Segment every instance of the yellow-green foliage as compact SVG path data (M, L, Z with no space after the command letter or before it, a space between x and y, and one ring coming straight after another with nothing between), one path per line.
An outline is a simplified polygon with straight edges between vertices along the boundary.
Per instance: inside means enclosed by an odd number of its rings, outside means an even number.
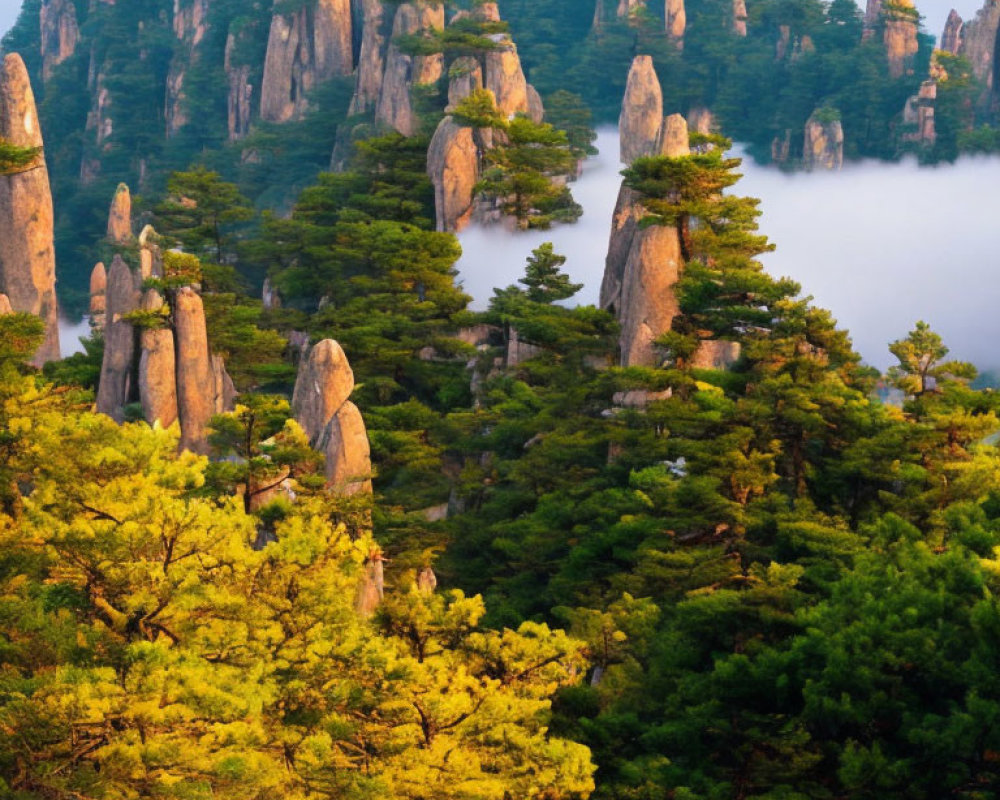
M355 540L332 521L336 501L323 495L300 501L273 527L275 541L257 548L259 523L236 497L215 497L205 490L206 458L176 452L176 433L137 425L118 426L106 417L77 411L27 378L5 378L4 435L21 443L6 475L31 491L0 517L0 786L23 797L300 799L311 798L576 798L590 794L592 768L587 748L548 736L546 727L552 692L581 678L583 645L538 623L500 632L479 629L483 601L457 593L425 594L412 587L391 593L371 623L354 611L366 560L378 548L367 535Z

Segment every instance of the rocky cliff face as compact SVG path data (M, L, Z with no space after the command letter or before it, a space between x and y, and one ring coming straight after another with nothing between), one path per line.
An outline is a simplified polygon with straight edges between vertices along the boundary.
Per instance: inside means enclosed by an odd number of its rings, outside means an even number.
M659 358L653 343L655 339L670 330L674 317L680 312L673 288L679 279L683 265L677 228L656 225L639 231L633 240L623 274L618 315L621 328L620 341L620 362L622 366L659 366Z
M300 368L293 394L292 408L295 417L309 438L311 446L323 452L326 459L326 473L328 486L336 492L345 496L372 492L370 447L364 422L359 410L348 399L354 388L354 377L346 356L337 342L328 339L320 342L312 349Z
M336 341L328 339L316 344L311 350L307 359L300 368L293 393L292 412L314 448L318 448L323 439L325 431L330 421L348 400L355 387L354 375L344 351Z
M53 235L54 217L48 173L42 151L43 143L34 96L24 63L19 55L11 54L4 58L0 75L0 139L18 147L37 149L38 154L28 165L0 175L0 292L6 294L14 311L38 315L46 324L45 339L32 361L38 366L60 357L57 301L55 291L55 257Z
M918 27L919 17L911 0L898 0L890 6L883 6L882 10L884 21L884 39L889 67L890 78L898 78L913 72L913 63L918 51Z
M974 19L967 22L962 26L959 53L968 59L975 75L984 84L984 91L980 103L985 106L990 106L997 90L994 81L996 70L996 47L998 35L1000 31L1000 4L994 0L986 0L985 4L977 13Z
M424 56L413 56L403 51L397 43L400 37L413 35L423 31L444 29L444 5L435 6L421 2L417 3L402 3L397 9L392 31L392 41L387 51L382 85L376 109L376 120L406 136L414 135L419 130L419 120L412 104L411 91L415 85L436 83L442 75L444 66L444 54L435 54Z
M843 163L843 132L840 119L826 110L816 110L806 123L803 144L803 167L808 170L820 169L831 170L839 170Z
M964 24L962 19L956 10L952 9L949 14L939 45L940 49L951 54L955 54L959 53L962 47L963 39L963 30Z
M392 23L387 24L387 20L391 20L381 0L362 0L363 22L362 37L358 62L355 90L350 107L350 114L362 114L376 107L381 90L385 67L385 51L391 30L386 30Z
M628 76L619 124L621 162L630 164L639 157L653 155L658 151L660 131L663 121L663 100L661 87L655 71L652 58L646 55L635 56Z
M281 122L300 117L308 108L307 94L321 81L340 75L350 75L353 69L351 0L317 0L312 6L308 4L293 11L285 12L276 6L270 29L261 93L261 118L267 121Z
M198 46L206 36L208 28L209 0L174 0L173 17L173 31L179 43L167 79L166 117L168 135L175 135L188 121L184 88L185 79L198 53Z
M55 67L74 55L80 36L75 4L70 0L43 0L40 11L40 42L43 65L43 77L46 81L50 78Z
M480 174L480 155L472 128L459 125L448 115L439 124L431 141L428 153L428 173L434 186L437 230L453 232L462 230L470 221L473 209L474 189Z
M238 62L235 56L239 40L235 33L230 33L227 38L224 60L224 67L227 78L227 126L230 141L237 141L245 137L249 132L253 113L254 89L251 81L252 65Z
M140 340L141 350L138 373L140 399L144 418L150 423L168 427L177 421L178 415L174 332L167 326L159 328L150 328L142 331ZM148 289L142 299L141 308L146 311L158 311L164 306L164 299L155 289Z
M486 53L484 67L484 86L493 92L498 109L509 118L519 113L528 113L530 109L528 94L528 85L523 72L520 59L513 41L505 35L499 42L499 49Z

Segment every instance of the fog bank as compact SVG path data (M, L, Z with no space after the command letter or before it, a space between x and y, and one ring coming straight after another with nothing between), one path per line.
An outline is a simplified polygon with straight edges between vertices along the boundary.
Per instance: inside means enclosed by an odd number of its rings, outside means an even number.
M744 161L744 178L734 190L762 199L761 229L777 246L777 251L762 258L771 274L795 278L818 305L830 309L843 327L848 328L866 361L883 369L893 361L886 344L905 335L919 318L927 321L942 335L956 357L972 361L982 368L1000 367L1000 354L995 344L1000 338L1000 229L991 189L1000 184L1000 158L966 158L953 165L927 169L909 161L899 164L867 163L848 165L841 173L787 174ZM513 234L502 229L474 226L459 236L465 253L459 267L466 289L477 298L475 307L484 308L494 286L506 286L522 275L525 257L541 242L554 241L556 251L568 256L566 271L586 287L575 300L584 304L596 302L604 266L613 208L620 182L617 131L603 128L599 136L600 157L591 160L573 192L586 211L577 225L559 226L550 231Z

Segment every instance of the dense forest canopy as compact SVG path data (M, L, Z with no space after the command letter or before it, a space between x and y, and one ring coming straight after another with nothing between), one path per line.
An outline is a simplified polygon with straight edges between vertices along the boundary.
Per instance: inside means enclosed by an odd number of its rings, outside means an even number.
M851 0L750 4L745 36L732 28L732 4L690 2L683 49L656 7L625 14L556 0L508 0L501 9L548 115L503 114L496 93L477 88L450 104L443 84L411 96L426 102L410 135L384 129L369 112L347 114L358 93L348 75L318 83L299 119L254 124L233 142L221 85L233 63L262 70L270 6L212 0L200 49L180 53L170 2L75 3L86 46L42 76L38 0L30 0L4 48L24 50L40 91L64 272L108 262L85 351L38 369L28 365L45 331L36 315L0 312L0 795L15 800L111 800L124 797L391 800L780 800L854 798L991 799L1000 785L1000 400L924 321L886 345L897 363L884 376L863 364L846 333L792 281L767 274L759 259L774 246L758 230L760 201L742 196L731 138L691 126L673 151L644 153L624 169L621 205L636 242L667 241L675 277L650 303L670 303L670 323L650 337L650 361L622 363L623 308L578 306L564 257L549 244L535 249L516 284L496 288L485 311L474 312L456 279L459 240L439 226L428 151L445 115L484 155L474 190L518 228L572 223L577 213L568 176L593 146L593 125L617 113L634 54L654 53L667 113L709 107L719 126L766 160L785 129L842 121L847 154L896 158L895 119L931 64L926 37L899 76ZM399 41L407 57L488 58L508 25L471 16L456 27ZM980 91L962 56L940 55L939 146L957 148ZM86 126L90 61L103 64L104 108L119 109L105 141ZM164 97L179 62L186 66L182 124L168 136ZM17 173L38 152L0 144L1 172ZM297 0L281 12L316 11Z

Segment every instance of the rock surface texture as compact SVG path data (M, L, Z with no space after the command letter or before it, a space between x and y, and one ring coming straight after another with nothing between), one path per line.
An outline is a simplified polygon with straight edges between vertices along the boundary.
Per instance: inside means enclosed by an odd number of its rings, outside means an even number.
M462 230L471 218L473 208L474 188L480 177L480 156L472 127L458 125L449 115L440 122L431 141L428 153L428 173L434 186L437 227L439 231L453 232Z
M349 114L359 114L364 113L377 106L384 75L386 42L389 32L385 30L388 15L381 0L361 0L363 17L362 37L357 68L355 91L351 102Z
M43 79L47 81L51 76L54 68L74 55L80 36L76 8L73 0L43 0L40 11L40 38L43 67Z
M843 132L840 119L832 114L817 110L806 123L804 134L803 151L803 166L808 170L822 169L827 170L839 170L843 163Z
M287 12L276 6L270 29L261 90L261 118L267 121L280 122L301 117L308 108L307 94L320 82L338 75L349 75L353 68L352 37L352 20L350 0L318 0Z
M129 187L122 182L117 188L110 207L107 229L107 237L111 242L121 245L129 243L132 238L132 222L131 217L132 205Z
M963 39L963 32L964 24L962 18L956 10L952 9L949 14L939 45L940 49L949 53L954 54L959 53L962 47Z
M684 269L678 231L674 227L656 225L644 228L639 223L646 213L635 192L622 185L615 211L600 298L600 307L613 313L620 323L619 360L623 366L656 366L660 360L653 342L670 329L680 309L673 289ZM622 157L626 163L642 155L661 155L673 158L690 156L688 124L680 114L662 117L662 101L651 59L639 56L633 66L625 96L620 121L622 132Z
M176 421L178 416L176 382L175 345L173 331L168 327L151 328L141 331L141 353L139 365L139 393L144 417L148 423L168 427ZM142 298L141 307L144 311L157 311L165 304L162 297L155 289L148 289Z
M97 330L103 330L105 325L107 276L106 268L103 262L98 262L92 271L89 284L90 298L89 310L90 314L90 325Z
M24 62L18 54L9 54L4 58L0 72L0 139L18 147L36 149L38 154L26 165L7 172L0 172L0 292L6 294L14 312L35 314L45 322L45 338L33 360L36 367L60 357L57 302L55 290L55 254L53 236L53 205L48 173L42 152L43 143L34 96Z
M657 151L663 118L663 100L661 87L655 71L652 58L646 55L635 56L628 76L619 124L621 162L630 164L639 157L654 155Z
M215 412L214 382L208 343L206 321L202 299L191 287L185 287L177 291L173 308L176 340L177 405L181 428L180 449L203 454L207 452L207 428L211 417Z
M980 102L983 106L991 106L997 89L995 82L998 32L1000 32L1000 3L990 0L986 0L985 4L976 14L975 18L965 23L961 29L961 40L958 52L967 58L975 75L985 87Z
M412 103L411 90L415 85L437 82L443 72L444 58L442 53L425 56L413 56L403 51L397 44L399 37L410 36L426 30L440 30L444 28L444 7L421 3L402 3L397 9L392 31L392 40L387 53L382 85L376 109L376 120L407 136L413 136L419 130L419 120Z
M103 360L96 401L96 410L111 417L120 423L124 420L124 406L136 399L137 390L134 360L137 334L134 326L124 317L138 309L141 298L138 278L120 256L116 254L107 275L106 316Z
M300 368L293 394L292 408L295 417L308 437L311 446L323 452L326 459L327 485L337 493L348 496L372 490L370 477L371 471L370 447L364 422L360 412L348 399L354 388L354 377L346 356L337 342L328 339L318 342Z
M898 0L893 5L881 7L884 20L884 41L889 67L889 75L894 79L913 72L913 63L918 51L918 30L919 16L911 0Z

